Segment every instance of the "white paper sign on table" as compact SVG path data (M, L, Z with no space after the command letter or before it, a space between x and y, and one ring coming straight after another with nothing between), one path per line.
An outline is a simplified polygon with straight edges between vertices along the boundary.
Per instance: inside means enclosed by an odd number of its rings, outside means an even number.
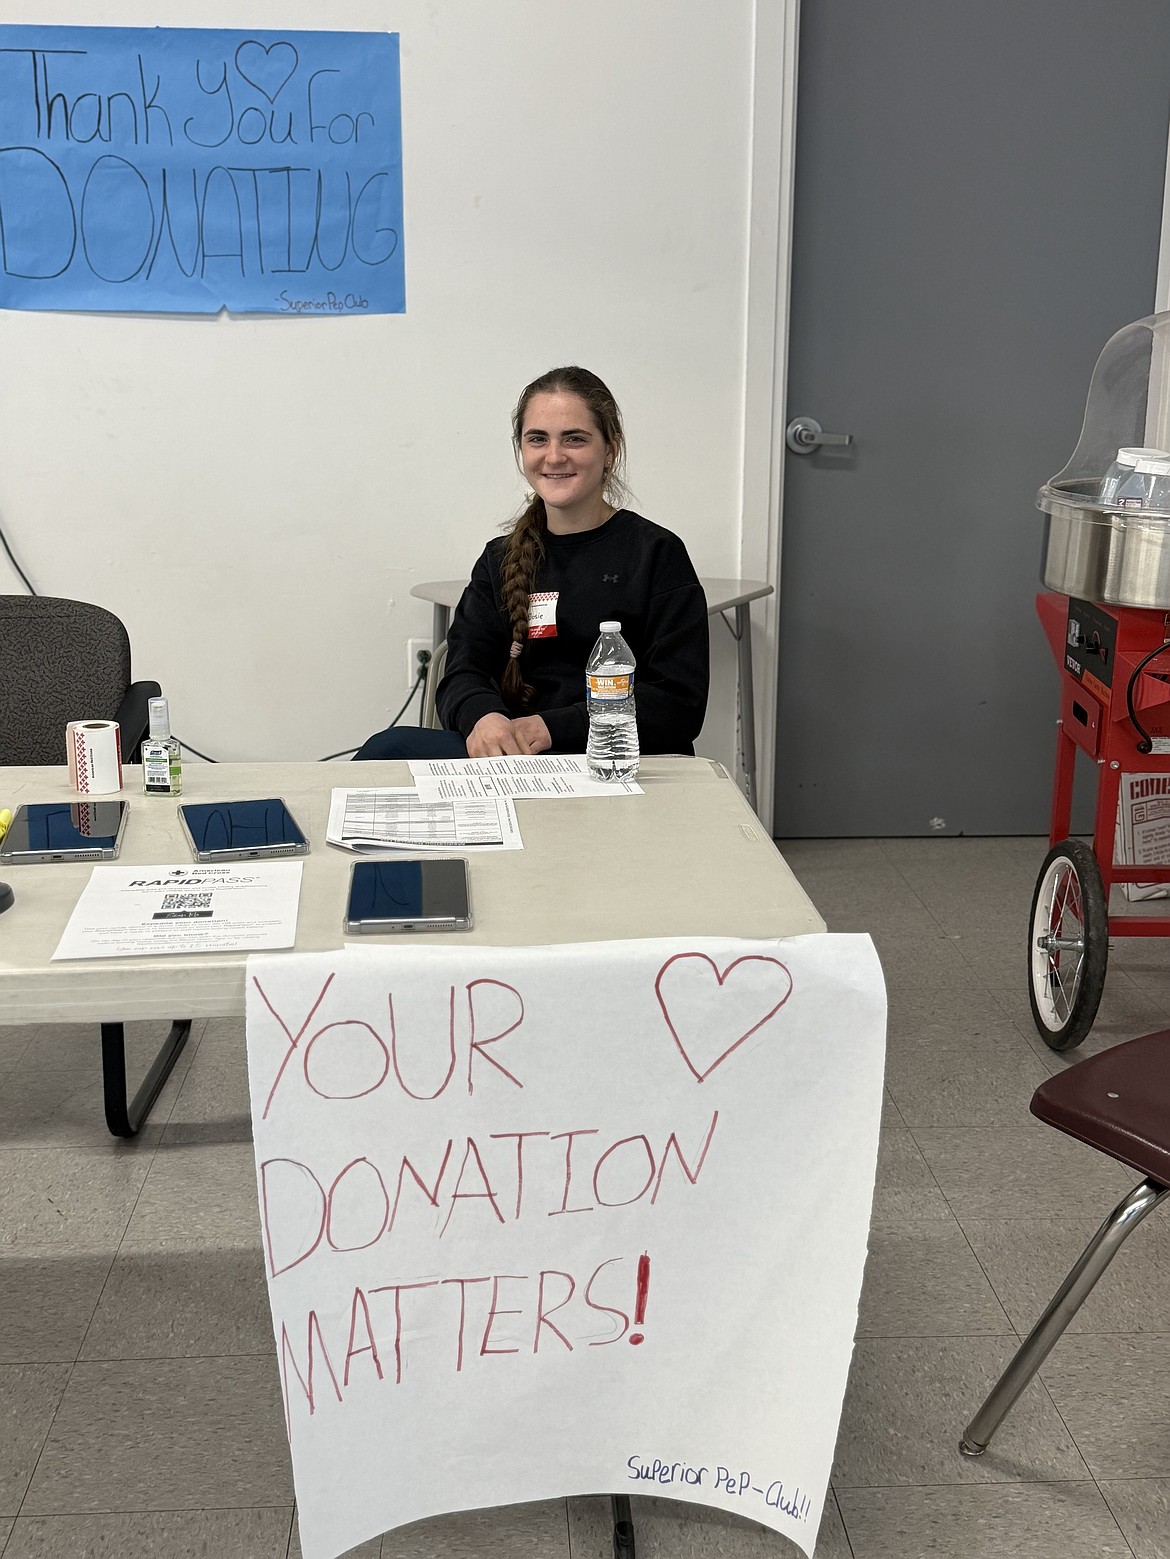
M885 1003L881 971L868 936L816 935L780 941L652 940L541 948L425 947L248 960L247 1042L262 1233L305 1559L330 1559L379 1532L435 1513L591 1492L650 1493L723 1507L783 1532L811 1554L825 1497L855 1329L874 1179L883 1076Z
M172 865L96 865L76 904L52 960L288 948L295 944L302 866L300 861Z

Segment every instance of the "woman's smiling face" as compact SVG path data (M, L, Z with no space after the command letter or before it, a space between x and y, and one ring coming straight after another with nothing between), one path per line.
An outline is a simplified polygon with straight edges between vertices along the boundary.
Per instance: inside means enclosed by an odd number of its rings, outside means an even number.
M609 517L603 494L611 452L590 410L580 396L569 392L555 391L533 395L525 409L519 451L523 473L535 493L544 500L550 530L556 531L591 528Z

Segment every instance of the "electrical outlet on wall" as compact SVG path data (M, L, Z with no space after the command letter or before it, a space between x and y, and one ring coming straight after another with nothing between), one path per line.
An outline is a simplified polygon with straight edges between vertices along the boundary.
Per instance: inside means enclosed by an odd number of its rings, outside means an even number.
M429 639L417 638L407 640L407 659L406 686L413 686L420 670L420 655L425 656L429 660L431 644Z

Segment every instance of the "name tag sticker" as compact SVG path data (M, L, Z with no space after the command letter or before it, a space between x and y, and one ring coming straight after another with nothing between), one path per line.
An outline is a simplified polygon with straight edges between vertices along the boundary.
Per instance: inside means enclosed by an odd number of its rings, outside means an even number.
M531 594L529 599L528 638L557 637L556 616L556 608L559 592L536 592Z

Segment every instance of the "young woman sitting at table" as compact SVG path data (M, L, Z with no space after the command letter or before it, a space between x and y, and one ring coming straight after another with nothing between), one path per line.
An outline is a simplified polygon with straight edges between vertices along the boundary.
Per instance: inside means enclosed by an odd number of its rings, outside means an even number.
M709 638L705 596L683 543L676 535L623 507L625 442L619 410L610 391L596 375L580 367L563 367L546 373L525 388L513 415L513 438L519 464L533 491L509 533L486 544L449 626L446 669L436 696L443 731L392 727L367 739L356 759L470 757L546 752L583 753L588 737L584 670L602 620L617 619L636 659L635 694L641 753L691 753L705 715L709 677Z

